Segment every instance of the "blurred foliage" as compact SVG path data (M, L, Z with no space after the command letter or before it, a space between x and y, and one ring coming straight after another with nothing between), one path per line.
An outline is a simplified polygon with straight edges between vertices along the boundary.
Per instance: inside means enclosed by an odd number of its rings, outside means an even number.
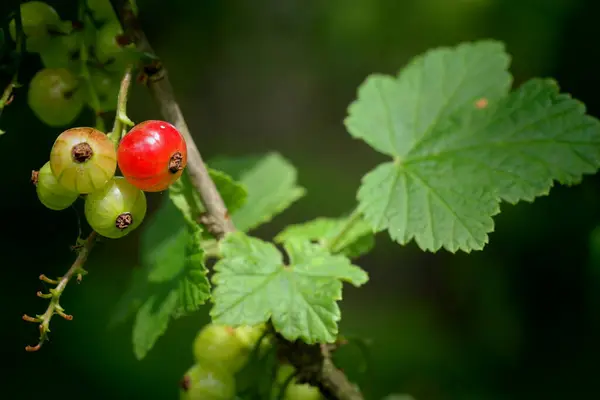
M306 197L257 233L269 239L288 223L298 223L319 216L336 217L351 209L360 176L374 166L381 158L346 133L341 122L358 86L370 72L394 73L411 57L431 47L488 37L506 41L517 83L534 76L554 76L565 90L586 103L592 115L600 115L600 60L597 49L599 3L591 0L334 0L188 1L138 0L140 15L156 50L168 67L183 110L205 158L277 151L298 166L300 184L308 190ZM372 276L365 288L345 290L341 331L370 340L368 370L360 370L362 354L352 345L337 355L345 370L365 388L368 399L379 399L389 393L408 393L418 400L462 399L466 400L596 398L600 393L593 379L600 348L600 235L596 229L600 222L600 177L589 177L574 188L557 187L533 204L504 205L486 250L469 255L424 254L413 245L399 247L380 234L375 251L358 261ZM138 232L120 241L103 241L91 257L83 284L68 287L62 303L75 320L54 323L50 341L39 353L25 353L24 345L36 342L36 328L19 320L23 313L41 312L46 303L34 295L43 285L37 280L38 274L61 275L75 257L69 250L77 236L82 209L51 212L38 203L29 181L30 171L43 165L59 129L46 128L26 107L26 86L17 90L14 102L2 114L1 125L8 132L0 138L1 161L5 171L1 202L3 224L0 263L4 268L2 358L8 369L3 375L2 398L82 398L91 399L176 398L178 379L192 362L192 341L197 331L208 319L206 306L192 316L176 320L143 362L135 361L131 341L131 323L109 329L108 322L119 297L125 291L138 259ZM135 87L130 100L130 117L136 121L158 117L157 111L143 88ZM21 78L26 82L40 66L39 58L27 56ZM64 19L74 18L73 1L51 1ZM0 5L0 16L5 16L17 1L7 0ZM161 201L162 194L149 195L150 213ZM76 124L91 125L92 114L82 114Z

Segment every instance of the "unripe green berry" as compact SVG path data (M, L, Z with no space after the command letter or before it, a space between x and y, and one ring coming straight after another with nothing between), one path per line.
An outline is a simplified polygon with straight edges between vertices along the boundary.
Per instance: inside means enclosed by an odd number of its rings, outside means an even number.
M240 326L235 329L235 333L239 340L248 348L252 349L255 347L256 343L261 337L265 331L266 327L265 324L260 324L251 326L249 325ZM265 340L261 343L261 347L268 346L267 340Z
M196 361L200 363L205 363L218 364L229 371L237 371L246 363L250 350L240 339L236 334L236 330L231 327L211 323L203 327L196 336L193 347L194 356Z
M288 364L283 364L278 368L276 380L272 392L272 399L277 399L281 390L285 391L283 398L285 400L325 400L318 388L315 387L308 384L300 384L296 383L296 378L292 378L291 382L284 389L283 385L288 379L296 371L294 367Z
M70 70L63 68L45 68L38 71L30 81L27 94L28 103L31 109L38 118L47 125L55 127L70 125L82 111L84 104L84 98L82 90L80 88L80 82L77 78Z
M27 1L20 5L23 32L26 38L26 47L28 51L33 52L40 51L51 37L48 31L53 30L60 32L64 32L68 31L67 25L61 21L61 18L53 7L46 3L41 1ZM16 28L16 23L13 17L9 24L9 31L13 40L16 40L17 35Z
M115 239L125 236L138 227L144 219L147 209L147 204L144 192L134 186L122 177L114 177L110 182L101 189L88 194L85 201L85 216L90 226L99 234L105 237Z
M234 375L217 365L211 364L198 363L190 368L185 374L180 383L180 400L232 400L235 398L236 388Z
M51 170L49 162L46 162L42 168L35 174L36 193L41 203L48 208L52 210L62 210L73 204L79 195L77 192L70 191L61 185L56 179Z
M67 129L57 137L50 154L50 166L58 181L67 189L85 194L102 189L114 175L117 165L115 148L111 140L103 133L93 128L85 127Z

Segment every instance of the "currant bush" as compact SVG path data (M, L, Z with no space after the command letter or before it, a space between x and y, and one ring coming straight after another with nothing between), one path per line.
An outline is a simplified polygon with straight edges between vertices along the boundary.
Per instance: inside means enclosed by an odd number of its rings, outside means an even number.
M85 194L102 189L115 174L117 163L114 145L105 134L93 128L88 127L70 128L60 134L55 141L50 154L50 164L52 171L61 185L70 190Z
M141 224L145 217L147 209L147 204L144 192L129 183L122 177L114 177L110 182L101 189L93 192L87 195L85 201L85 216L90 226L99 234L107 238L116 239L125 236L134 230Z
M50 126L55 127L62 127L70 124L75 120L82 110L84 105L83 93L80 89L80 83L76 76L70 71L64 68L46 68L37 72L30 82L28 90L28 103L33 112L41 121Z
M50 163L46 162L35 175L34 182L36 186L36 193L41 203L48 208L52 210L62 210L67 208L75 202L79 195L79 193L68 190L58 182L51 170Z
M165 190L180 177L187 163L187 147L184 139L180 132L172 125L164 121L150 120L141 123L132 128L123 138L117 150L118 165L125 178L134 185L147 192L156 192Z

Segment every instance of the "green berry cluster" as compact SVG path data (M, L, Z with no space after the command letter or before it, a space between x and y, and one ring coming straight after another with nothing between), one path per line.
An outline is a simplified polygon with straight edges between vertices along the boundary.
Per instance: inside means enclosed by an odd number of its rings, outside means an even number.
M253 326L243 326L235 328L211 323L201 329L194 340L193 351L195 364L187 370L180 383L180 400L233 400L236 395L236 375L249 361L250 356L257 346L261 350L266 350L271 347L271 343L263 335L266 329L264 324ZM288 364L283 364L278 367L277 376L271 391L273 400L280 398L287 400L322 400L323 398L318 389L307 384L298 384L291 376L296 374L294 368ZM283 397L278 397L283 389Z
M20 5L20 13L27 52L39 54L44 68L38 71L30 82L28 90L28 104L36 116L47 125L55 127L67 126L75 120L87 105L97 113L114 111L116 108L120 77L127 64L133 60L130 46L123 38L123 31L109 0L86 0L80 12L80 21L63 21L55 9L46 3L39 1L29 1ZM12 19L9 25L9 31L14 41L17 36L16 21Z
M70 128L60 134L56 140L50 153L50 160L38 171L32 175L39 201L50 210L62 210L72 205L80 195L85 196L85 216L91 228L104 237L116 239L125 236L139 226L144 219L147 208L145 193L121 176L115 176L117 161L115 146L105 133L89 127Z

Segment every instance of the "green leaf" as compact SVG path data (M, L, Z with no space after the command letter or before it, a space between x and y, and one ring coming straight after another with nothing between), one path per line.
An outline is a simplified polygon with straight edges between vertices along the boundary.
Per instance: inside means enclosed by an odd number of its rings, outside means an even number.
M233 178L224 172L209 168L209 173L219 192L224 201L230 215L236 212L246 203L248 194L244 184L234 181Z
M580 182L584 174L594 174L600 166L600 122L586 113L585 105L566 94L561 94L555 81L547 79L534 79L527 82L493 107L472 118L450 134L442 134L415 154L414 161L420 163L436 161L443 165L462 163L470 165L470 175L482 185L494 189L502 199L513 204L523 200L532 202L536 197L548 194L555 181L564 184L572 185ZM451 137L447 141L444 136Z
M197 190L193 187L187 170L185 170L180 179L173 184L169 189L169 195L174 204L179 208L188 222L196 225L196 217L205 210ZM234 181L230 176L223 172L209 168L209 174L216 186L230 214L236 211L245 203L247 197L247 193L244 186Z
M342 298L342 280L357 286L364 284L368 279L366 272L354 265L344 256L330 254L321 246L304 241L287 241L284 247L290 259L290 265L284 265L283 256L274 245L246 235L240 231L226 236L220 244L220 250L223 257L215 266L213 298L214 306L211 311L214 322L233 326L258 324L271 319L276 330L289 340L301 339L307 343L334 341L338 332L338 322L340 318L340 310L336 302Z
M133 333L134 353L138 359L142 359L165 332L171 319L177 318L195 311L210 298L210 284L206 275L207 271L204 262L204 254L201 247L201 228L196 224L188 224L171 200L167 197L157 212L147 223L141 238L141 268L135 271L129 291L122 297L110 324L120 323L136 312Z
M248 193L246 203L234 212L230 211L234 223L237 229L245 232L253 229L269 221L282 212L305 194L305 189L297 185L297 173L294 167L287 160L277 153L270 153L260 157L255 156L239 158L219 158L212 161L210 165L231 175L245 187Z
M513 203L547 194L555 181L568 184L578 183L583 174L595 172L600 165L600 126L596 120L586 115L582 104L559 92L555 82L547 80L532 80L509 95L503 94L511 81L506 69L508 57L498 43L486 41L472 44L464 44L452 49L440 49L431 51L413 61L396 79L377 75L368 78L359 90L358 99L350 106L346 125L351 135L364 140L380 152L393 156L394 160L380 165L366 175L358 192L359 210L375 231L387 229L392 239L403 245L414 239L423 250L436 251L443 247L451 252L481 250L488 241L488 234L494 227L492 217L498 213L501 199Z
M451 118L464 112L474 110L477 101L484 98L491 104L508 94L512 80L508 67L510 59L504 50L504 45L494 41L483 41L462 44L454 48L442 48L431 50L411 61L399 74L397 78L376 74L372 75L359 87L357 100L350 105L345 125L352 136L363 140L377 151L403 160L410 157L415 148L419 147L421 142L431 136L437 135L439 129L444 127Z
M332 253L341 253L350 258L358 257L370 251L375 244L373 231L370 225L362 219L357 216L355 221L351 215L350 217L334 219L332 218L318 218L302 224L291 225L287 227L275 237L275 241L279 243L292 240L316 241L327 248L334 240Z

